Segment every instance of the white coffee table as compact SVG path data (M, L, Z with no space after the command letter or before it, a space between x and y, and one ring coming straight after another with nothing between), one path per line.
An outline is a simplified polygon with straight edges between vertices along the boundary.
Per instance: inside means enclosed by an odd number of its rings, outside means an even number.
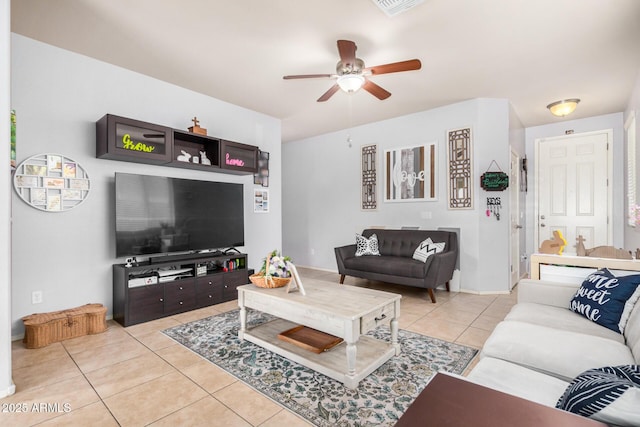
M348 388L356 389L360 381L392 357L401 353L398 341L398 323L401 295L386 292L310 279L305 279L304 284L306 296L299 292L287 293L285 287L268 289L258 287L252 284L238 287L238 302L240 309L240 328L238 336L341 382ZM325 352L317 354L285 341L278 339L278 334L298 325L303 325L344 339L343 343ZM247 308L254 309L279 318L250 329L246 328ZM388 343L364 334L378 326L390 322L391 339Z

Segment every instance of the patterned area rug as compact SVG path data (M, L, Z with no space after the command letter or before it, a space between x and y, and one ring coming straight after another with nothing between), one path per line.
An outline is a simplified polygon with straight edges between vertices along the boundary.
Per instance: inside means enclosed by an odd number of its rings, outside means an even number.
M240 341L237 336L239 326L238 309L229 312L199 320L165 330L165 334L218 366L279 404L289 409L316 426L393 426L437 371L444 371L461 374L477 353L475 349L429 337L403 330L398 331L402 351L400 356L393 357L361 382L357 390L347 389L339 382L273 353L247 341ZM269 315L248 309L247 328L274 319ZM374 337L388 341L390 333L388 327L381 327L369 333Z

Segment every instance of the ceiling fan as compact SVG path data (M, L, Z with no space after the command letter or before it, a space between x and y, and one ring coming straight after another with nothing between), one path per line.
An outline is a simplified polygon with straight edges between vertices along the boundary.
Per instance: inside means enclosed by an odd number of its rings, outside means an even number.
M419 70L421 67L421 60L415 59L370 67L365 67L364 61L356 57L356 52L357 46L353 41L345 40L338 40L337 44L340 60L337 64L336 69L336 74L319 74L297 75L288 75L282 78L287 79L324 78L337 79L336 83L316 101L323 102L327 100L340 89L346 92L354 92L362 88L381 100L388 98L392 94L367 78L370 76L414 70Z

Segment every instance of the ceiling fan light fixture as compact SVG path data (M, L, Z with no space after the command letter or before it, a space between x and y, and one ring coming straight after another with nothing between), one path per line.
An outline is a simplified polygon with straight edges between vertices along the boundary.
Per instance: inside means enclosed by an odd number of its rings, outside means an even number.
M568 99L557 101L546 106L554 116L563 117L571 113L576 109L577 105L581 100L573 97L572 99Z
M338 76L337 83L344 92L351 93L358 91L365 83L365 79L362 75L358 74L344 74L346 75Z

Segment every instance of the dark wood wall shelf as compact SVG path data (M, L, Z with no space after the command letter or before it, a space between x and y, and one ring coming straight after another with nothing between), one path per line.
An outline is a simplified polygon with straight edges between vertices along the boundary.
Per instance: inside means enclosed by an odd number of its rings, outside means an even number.
M197 134L128 118L107 114L96 122L96 157L106 159L210 171L214 172L238 174L252 174L257 173L258 147L204 135ZM205 155L209 162L202 160Z
M113 318L124 327L232 300L237 298L237 287L249 283L247 255L243 254L202 256L202 254L194 254L192 258L182 258L172 261L170 256L167 261L139 263L128 267L124 264L113 264Z

